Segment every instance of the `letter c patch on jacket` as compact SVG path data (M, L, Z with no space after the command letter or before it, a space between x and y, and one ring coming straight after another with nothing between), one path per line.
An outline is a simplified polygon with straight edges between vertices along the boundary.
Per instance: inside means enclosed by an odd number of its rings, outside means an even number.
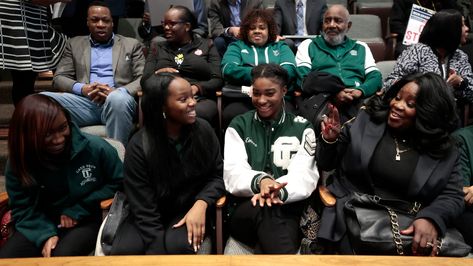
M86 183L91 182L96 182L97 180L95 176L94 178L94 174L96 167L95 165L87 164L80 167L76 170L76 174L81 174L83 179L80 183L81 186L84 186Z

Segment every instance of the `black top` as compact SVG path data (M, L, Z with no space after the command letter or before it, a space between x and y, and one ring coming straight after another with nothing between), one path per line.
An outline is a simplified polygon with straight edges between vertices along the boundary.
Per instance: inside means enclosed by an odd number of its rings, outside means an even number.
M383 198L406 199L408 187L418 161L419 153L410 146L407 140L397 138L400 152L400 160L396 161L396 145L393 136L387 131L386 131L376 148L369 166L370 173L372 178L375 194Z
M157 192L157 183L153 177L149 175L149 164L155 163L147 161L146 154L150 148L143 139L145 133L144 129L135 134L128 144L124 164L125 179L124 186L131 213L147 248L146 254L157 254L164 247L164 225L177 215L186 213L197 200L204 200L211 207L225 191L223 180L223 162L217 137L209 124L198 117L191 134L178 141L183 147L179 150L166 155L178 161L181 166L194 158L189 158L192 139L201 138L208 142L207 149L202 151L208 153L211 160L201 169L188 169L185 174L183 166L167 178L173 179L179 176L183 183L179 185L177 191L171 191L169 196L160 196Z
M335 208L325 208L322 217L318 237L335 242L339 241L345 236L346 228L344 206L345 202L350 198L351 193L356 192L371 194L375 193L372 174L375 170L371 169L371 165L378 165L383 166L383 162L374 160L376 152L383 152L383 147L378 147L384 136L387 128L386 123L377 124L372 121L368 114L362 108L356 118L343 126L338 141L333 144L327 144L321 138L317 138L316 153L317 168L327 171L336 169L332 182L326 186L337 199ZM425 153L418 153L418 159L412 162L415 166L413 171L408 169L404 171L413 173L405 190L406 200L420 202L424 207L417 213L416 218L428 218L436 225L440 236L444 235L448 225L452 220L463 212L464 206L461 175L458 171L461 163L457 147L452 147L444 158L438 159L431 157ZM400 170L385 166L384 171L394 173ZM410 156L406 152L401 154L401 163ZM393 150L385 152L390 157L394 156ZM387 146L393 144L388 142Z
M215 91L223 86L223 80L221 75L220 64L221 59L216 49L209 39L194 39L191 43L180 47L173 46L166 41L157 43L154 47L151 48L151 52L147 58L143 73L143 79L146 79L153 74L157 70L168 67L177 69L181 77L185 79L190 83L199 87L200 94L204 96L215 96Z

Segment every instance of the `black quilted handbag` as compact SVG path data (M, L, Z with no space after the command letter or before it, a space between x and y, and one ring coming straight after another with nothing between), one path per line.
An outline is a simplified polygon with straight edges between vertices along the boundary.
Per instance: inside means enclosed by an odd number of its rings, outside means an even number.
M346 202L344 208L347 230L353 250L356 254L377 255L411 255L412 237L400 234L400 230L408 227L413 221L416 214L421 208L420 204L399 200L386 200L379 197L365 194L354 193L351 199ZM471 247L465 243L461 234L455 228L448 228L444 237L438 239L438 244L439 256L463 257L469 254Z

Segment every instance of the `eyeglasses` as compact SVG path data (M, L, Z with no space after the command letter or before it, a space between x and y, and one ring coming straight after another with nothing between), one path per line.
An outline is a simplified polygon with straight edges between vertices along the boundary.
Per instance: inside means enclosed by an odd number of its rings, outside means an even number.
M173 27L177 25L178 24L186 23L186 21L178 20L175 21L171 20L163 20L165 21L161 21L161 25L164 27L169 26L169 27Z

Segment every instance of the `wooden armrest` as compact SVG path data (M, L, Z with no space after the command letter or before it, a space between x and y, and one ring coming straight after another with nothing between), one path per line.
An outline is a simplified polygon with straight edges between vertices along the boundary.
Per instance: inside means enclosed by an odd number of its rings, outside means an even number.
M218 208L222 208L226 203L226 196L223 196L219 198L216 203L216 207Z
M0 207L5 206L7 203L8 205L8 196L7 192L4 192L0 193Z
M325 206L330 207L334 206L336 202L336 198L333 195L325 186L321 185L319 185L318 188L320 198L322 202Z
M396 33L390 33L384 38L388 40L391 39L397 40L398 36L398 34Z
M216 253L219 254L223 254L224 249L223 236L223 218L224 214L223 213L223 206L225 205L226 201L226 196L222 196L217 200L216 205L216 240L215 238L216 246Z
M388 46L390 45L394 46L396 45L398 41L398 37L399 37L397 33L390 33L385 37L385 41Z
M385 60L395 60L395 52L398 40L398 34L396 33L390 33L385 37L386 47L385 56Z
M111 206L113 201L113 198L109 198L111 199L102 200L100 204L100 206L102 210L106 210L110 209Z

